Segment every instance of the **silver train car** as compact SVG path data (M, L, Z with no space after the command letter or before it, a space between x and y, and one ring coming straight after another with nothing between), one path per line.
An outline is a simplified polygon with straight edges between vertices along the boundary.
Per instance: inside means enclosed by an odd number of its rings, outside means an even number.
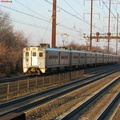
M65 69L69 69L78 68L82 66L95 66L99 65L110 64L117 63L118 61L118 56L116 55L108 54L93 52L85 51L69 50L54 48L48 48L37 46L31 46L23 49L23 73L34 74L39 75L42 73L46 73L48 70L49 72L52 71Z

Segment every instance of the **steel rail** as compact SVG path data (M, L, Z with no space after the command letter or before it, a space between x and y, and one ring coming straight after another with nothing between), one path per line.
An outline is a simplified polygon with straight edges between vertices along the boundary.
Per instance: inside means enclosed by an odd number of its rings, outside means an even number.
M105 118L106 115L107 117L107 114L109 111L114 105L118 100L119 98L120 100L120 90L117 94L111 101L108 105L99 116L96 120L101 120Z
M65 115L61 118L58 120L70 120L70 118L71 118L77 114L78 112L84 108L93 101L95 100L93 99L95 99L106 91L108 91L110 88L112 86L118 82L119 82L120 78L120 76L118 77L112 82L101 90L94 95L90 98L74 109ZM100 118L99 120L101 120Z

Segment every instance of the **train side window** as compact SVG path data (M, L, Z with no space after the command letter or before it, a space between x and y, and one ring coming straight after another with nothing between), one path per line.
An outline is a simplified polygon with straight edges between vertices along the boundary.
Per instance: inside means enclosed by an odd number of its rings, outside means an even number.
M26 52L26 57L29 57L29 52Z
M36 52L33 52L33 56L36 56Z
M61 59L68 59L68 56L61 56Z
M41 51L39 54L39 57L43 57L43 53Z

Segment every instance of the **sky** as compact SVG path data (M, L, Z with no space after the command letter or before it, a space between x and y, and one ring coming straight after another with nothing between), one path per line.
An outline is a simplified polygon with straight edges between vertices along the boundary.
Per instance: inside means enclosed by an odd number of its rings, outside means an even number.
M41 43L47 43L51 44L52 26L52 6L53 0L10 0L12 2L1 2L1 0L0 1L0 9L10 15L10 19L14 28L15 31L23 31L25 35L30 37L29 45L38 45ZM56 30L57 28L56 41L56 46L60 46L63 45L63 40L65 45L69 44L69 43L73 42L80 45L88 43L88 39L84 38L84 36L89 36L90 34L90 20L91 4L91 0L57 0L57 23ZM105 34L108 32L108 28L109 2L110 0L93 0L93 28L92 26L93 36L96 32L100 32L101 34ZM111 0L111 8L110 23L111 23L110 32L115 35L116 33L117 21L116 17L120 10L120 0ZM100 46L104 47L107 46L107 40L101 40L98 42L95 41L97 40L93 40L93 45L96 46ZM110 45L110 47L115 48L115 40L111 40Z

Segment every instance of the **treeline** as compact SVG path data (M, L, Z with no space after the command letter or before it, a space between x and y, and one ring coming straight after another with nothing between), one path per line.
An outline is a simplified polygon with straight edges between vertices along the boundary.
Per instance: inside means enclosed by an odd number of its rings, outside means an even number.
M10 76L12 74L16 74L22 72L22 52L23 46L24 48L27 44L28 38L25 37L23 33L24 32L18 31L14 31L13 27L11 23L9 15L0 10L0 76L4 74L5 75Z
M80 45L76 44L73 42L71 42L71 43L65 46L65 47L69 48L67 47L71 48L70 47L78 50L89 51L89 46L85 45ZM104 49L99 46L92 46L92 51L95 52L108 53L108 48L106 46ZM109 53L112 54L117 54L113 51L113 47L112 49L111 47Z

